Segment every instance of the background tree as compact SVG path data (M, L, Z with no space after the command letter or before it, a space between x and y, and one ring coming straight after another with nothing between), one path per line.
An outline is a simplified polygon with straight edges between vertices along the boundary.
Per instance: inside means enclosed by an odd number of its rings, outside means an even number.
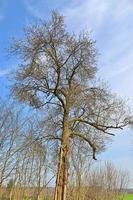
M115 95L111 94L108 88L102 83L96 80L96 74L97 70L96 63L97 52L95 46L95 42L90 38L88 33L84 33L77 35L71 34L66 31L66 27L64 23L64 18L56 12L52 12L51 20L46 21L42 21L35 25L26 28L24 38L21 40L15 41L11 48L11 53L19 57L20 67L17 71L15 77L16 82L13 85L13 95L22 102L28 103L32 106L39 109L45 108L44 132L42 133L43 137L49 141L49 145L53 144L57 147L59 160L58 162L55 193L54 200L66 200L68 177L69 162L71 151L71 147L75 138L83 141L91 148L92 156L96 161L96 153L104 149L105 143L108 136L113 135L110 130L121 129L127 125L130 121L129 114L122 100L119 100Z
M15 169L16 165L15 155L17 146L17 142L18 138L20 135L20 130L22 127L20 114L19 113L17 109L15 108L13 104L5 104L0 98L0 186L1 188L2 184L6 182L10 177L13 173Z
M69 190L67 197L68 195L68 199L74 199L81 200L85 195L86 188L84 187L85 183L84 183L88 174L93 166L94 162L95 163L93 159L91 154L89 154L88 144L87 143L85 144L83 140L78 140L80 141L75 140L71 149L71 156L70 161L71 165L69 169L69 182L68 186Z
M50 167L50 162L46 152L45 146L47 141L43 139L43 143L41 137L39 137L40 132L42 133L42 129L40 125L40 121L38 122L39 117L35 113L31 112L30 113L25 110L21 107L11 101L6 102L0 99L0 199L20 199L27 198L32 193L37 199L42 191L42 189L44 194L45 185L50 182L51 176L47 177L47 172L52 169ZM33 186L32 192L28 189Z
M88 178L87 175L85 180L87 186L86 191L86 195L85 199L96 200L110 200L114 199L123 200L124 198L124 188L128 188L127 187L129 183L129 176L128 171L120 169L117 169L112 163L108 161L103 166L101 165L98 166L93 168L88 174Z

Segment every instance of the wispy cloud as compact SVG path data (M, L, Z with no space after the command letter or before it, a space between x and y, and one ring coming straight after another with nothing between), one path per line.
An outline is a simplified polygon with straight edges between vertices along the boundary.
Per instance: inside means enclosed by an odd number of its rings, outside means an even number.
M50 14L50 11L53 9L58 9L62 14L66 16L66 18L68 25L72 24L74 27L81 22L81 24L86 25L85 26L89 24L90 27L99 27L103 20L105 16L108 5L107 1L103 0L99 1L100 0L83 0L85 1L77 0L72 0L71 3L69 1L66 5L66 1L65 0L59 1L61 0L58 0L51 2L48 0L43 1L43 0L38 1L34 0L25 0L25 4L26 8L33 16L38 17L46 17L47 14ZM77 26L76 29L78 29L81 27ZM99 13L99 15L97 18L97 13ZM95 18L96 20L93 19Z
M0 77L3 77L9 74L10 70L8 69L0 69Z
M133 1L131 0L118 0L117 2L114 0L110 1L102 0L83 0L85 1L79 0L72 0L70 4L68 1L67 5L65 0L59 1L61 0L52 1L52 2L48 0L43 1L43 0L38 1L34 0L25 0L25 5L27 9L30 13L36 17L46 17L46 14L50 14L51 9L57 9L66 16L66 19L69 26L75 30L80 30L81 26L83 28L87 27L90 29L94 30L94 32L99 32L106 23L112 23L121 21L126 17L127 17L131 14L133 14Z
M133 50L132 52L130 48L130 52L129 50L128 53L123 52L121 56L121 54L116 58L112 56L112 58L108 59L108 62L105 58L106 61L102 63L101 64L100 70L100 74L104 76L108 79L113 79L113 80L118 77L116 76L120 76L125 75L123 74L130 72L128 73L133 73L133 64L132 60L133 54ZM102 58L103 60L105 59L103 58ZM111 50L110 53L111 55ZM116 53L117 55L117 52ZM105 66L102 66L103 65Z
M100 32L102 29L106 24L107 23L111 25L112 24L113 25L114 23L124 21L122 20L126 18L130 15L133 14L133 1L131 0L118 0L117 2L114 0L110 1L102 0L83 0L85 1L78 0L80 1L75 1L73 2L78 2L73 4L69 7L64 8L63 11L66 16L68 20L68 23L72 25L74 28L75 29L79 29L82 25L82 27L86 27L86 25L89 29L93 29L96 32Z
M63 9L63 12L66 17L67 23L70 28L75 30L78 31L84 28L89 28L87 29L92 30L95 32L99 29L100 29L103 23L107 13L108 8L108 4L105 0L103 4L103 0L99 1L100 0L86 0L82 2L81 0L79 2L72 5L69 7Z

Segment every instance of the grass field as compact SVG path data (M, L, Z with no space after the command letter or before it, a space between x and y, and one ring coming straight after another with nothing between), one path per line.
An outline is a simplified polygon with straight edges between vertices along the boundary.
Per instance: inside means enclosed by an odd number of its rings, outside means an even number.
M127 194L124 199L125 200L133 200L133 194Z

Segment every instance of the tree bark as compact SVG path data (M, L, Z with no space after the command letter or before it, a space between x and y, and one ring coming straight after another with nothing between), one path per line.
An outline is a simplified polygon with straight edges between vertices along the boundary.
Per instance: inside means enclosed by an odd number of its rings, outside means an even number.
M62 139L62 143L60 149L59 158L58 169L56 182L55 193L54 200L66 200L67 196L67 192L68 176L69 160L70 144L70 137L69 139L70 133L68 123L67 121L64 121L63 134Z

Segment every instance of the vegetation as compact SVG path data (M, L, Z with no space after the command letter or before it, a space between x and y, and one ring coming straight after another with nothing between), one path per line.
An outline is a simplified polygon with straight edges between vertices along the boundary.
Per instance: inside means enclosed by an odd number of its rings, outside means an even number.
M133 194L127 194L124 196L124 200L132 200L133 198Z

